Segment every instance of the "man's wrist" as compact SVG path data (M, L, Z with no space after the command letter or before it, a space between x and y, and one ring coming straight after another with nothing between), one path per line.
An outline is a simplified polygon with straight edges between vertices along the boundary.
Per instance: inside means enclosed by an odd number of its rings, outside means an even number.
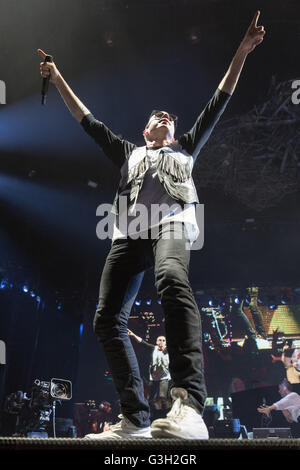
M64 84L64 81L62 76L58 71L58 74L53 83L58 89L60 85Z
M248 46L247 43L243 40L240 44L238 50L238 51L246 56L250 53L251 48L249 44Z

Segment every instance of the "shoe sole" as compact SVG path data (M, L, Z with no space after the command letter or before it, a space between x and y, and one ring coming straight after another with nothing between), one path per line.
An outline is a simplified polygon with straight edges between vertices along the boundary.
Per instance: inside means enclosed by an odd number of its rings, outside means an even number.
M121 436L115 437L117 436L95 437L88 437L84 436L84 439L89 440L97 441L112 440L125 440L142 439L150 439L154 436L142 436L136 435L132 436L128 435L130 436Z
M150 431L152 432L151 433L153 438L159 438L176 439L180 439L180 437L173 435L175 434L170 433L166 430L160 429L154 429Z
M158 438L175 439L194 440L208 440L208 435L205 437L185 437L181 435L178 435L174 432L173 432L166 428L155 428L151 429L152 438Z

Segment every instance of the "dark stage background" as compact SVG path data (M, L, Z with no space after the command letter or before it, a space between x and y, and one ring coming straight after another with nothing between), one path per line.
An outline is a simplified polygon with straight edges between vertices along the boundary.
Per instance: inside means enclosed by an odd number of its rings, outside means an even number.
M265 299L262 308L269 343L276 328L287 338L296 340L300 335L298 297L300 287L299 218L299 153L296 143L299 132L299 106L293 104L291 82L298 79L299 7L298 1L184 0L62 0L0 0L0 40L1 66L0 79L6 84L6 102L0 110L0 339L6 346L6 364L0 364L0 400L1 410L6 395L17 390L29 390L34 379L64 378L73 382L73 398L57 412L63 416L72 417L74 403L91 399L117 401L103 354L92 332L92 320L97 301L98 283L111 241L96 238L97 208L101 203L112 203L119 177L118 171L69 113L55 88L50 86L46 107L40 105L39 47L53 55L57 66L74 91L99 120L103 121L117 134L142 146L142 131L150 111L156 108L167 109L179 116L178 135L188 130L219 84L256 10L262 11L259 21L267 31L264 42L248 57L235 93L195 168L195 179L201 203L205 206L204 248L192 252L190 278L200 308L209 306L209 297L245 298L248 287L257 286ZM147 272L139 295L142 303L151 298L152 304L135 306L130 323L132 329L151 340L163 331L163 318L153 285L153 272ZM227 379L220 375L220 364L242 364L242 374L247 389L260 385L251 376L251 367L245 358L226 361L205 343L209 395L216 397L228 394ZM278 367L270 379L274 385L284 372L281 365L270 364L270 349L258 352L269 368ZM244 338L246 331L230 317L233 345ZM137 348L143 373L148 374L142 351ZM292 316L293 328L286 329L286 318ZM286 292L291 296L289 302L279 303ZM275 310L269 309L270 297L275 297ZM233 348L225 346L221 352L227 355ZM150 319L140 312L154 312Z

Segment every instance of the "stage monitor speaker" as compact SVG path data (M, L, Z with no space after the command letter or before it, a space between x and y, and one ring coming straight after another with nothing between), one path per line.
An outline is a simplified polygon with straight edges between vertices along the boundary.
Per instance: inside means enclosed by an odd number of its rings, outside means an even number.
M237 419L232 419L230 420L217 420L214 425L213 428L213 435L210 435L210 437L219 438L225 438L232 439L237 438L240 436L241 430L240 421Z
M267 439L268 438L278 438L283 439L292 438L291 432L291 428L253 428L253 438Z

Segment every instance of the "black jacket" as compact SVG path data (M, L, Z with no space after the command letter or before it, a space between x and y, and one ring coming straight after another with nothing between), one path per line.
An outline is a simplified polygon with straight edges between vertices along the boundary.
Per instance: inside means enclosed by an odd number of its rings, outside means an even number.
M192 176L193 166L201 149L207 141L211 133L225 109L231 96L217 88L214 94L198 117L193 127L173 143L166 147L161 147L157 161L157 171L158 177L165 190L171 197L182 205L199 202ZM146 147L139 147L118 137L104 124L96 119L92 114L88 114L82 119L81 123L86 132L95 139L107 156L120 168L121 178L113 205L113 212L118 214L118 197L122 191L128 190L128 208L132 209L136 202L143 183L144 176L147 170Z

